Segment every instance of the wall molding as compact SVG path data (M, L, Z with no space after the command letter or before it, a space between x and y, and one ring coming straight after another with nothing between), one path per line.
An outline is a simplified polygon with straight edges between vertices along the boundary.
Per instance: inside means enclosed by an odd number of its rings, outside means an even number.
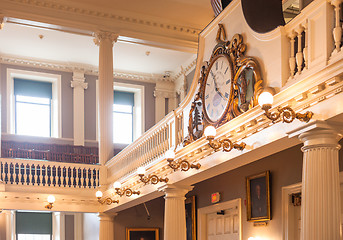
M74 6L71 4L61 3L45 0L6 0L7 2L14 3L18 3L23 5L27 5L35 7L51 9L73 14L79 14L87 16L97 17L105 19L108 21L118 20L117 21L129 23L134 24L138 24L174 32L179 32L185 34L197 36L200 32L200 29L184 26L167 23L159 22L155 20L139 18L140 17L134 17L116 13L106 12L83 7L84 8Z
M79 64L75 64L64 62L55 62L36 59L26 59L13 56L6 56L2 55L0 58L0 63L7 64L23 66L58 71L69 72L73 73L75 70L80 70L84 71L86 75L93 75L98 76L98 68L94 66ZM163 80L163 74L152 74L132 72L133 73L125 72L114 72L114 78L136 81L141 82L155 83Z

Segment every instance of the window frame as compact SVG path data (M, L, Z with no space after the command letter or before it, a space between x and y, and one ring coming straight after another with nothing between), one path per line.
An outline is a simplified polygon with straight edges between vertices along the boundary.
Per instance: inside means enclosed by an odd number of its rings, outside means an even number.
M129 83L113 82L113 90L130 92L134 93L133 119L133 141L134 141L140 137L145 131L145 89L144 85L133 84ZM98 102L99 92L99 80L97 80L96 83L96 110L97 116L99 116ZM96 138L98 142L99 140L98 123L98 117L96 119ZM122 145L124 144L116 143L112 143L115 145Z
M51 131L50 136L54 138L60 138L62 134L61 102L61 75L31 71L22 70L18 69L7 68L7 104L7 133L15 134L15 126L16 122L15 115L15 106L14 83L14 78L18 78L28 80L47 82L52 83L52 88L51 111Z

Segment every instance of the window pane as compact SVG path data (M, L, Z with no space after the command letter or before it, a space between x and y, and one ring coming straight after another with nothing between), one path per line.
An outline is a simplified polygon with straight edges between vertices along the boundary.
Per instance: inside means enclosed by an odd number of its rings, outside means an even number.
M128 144L132 142L133 129L132 114L122 113L113 112L113 139L115 143L119 143Z
M128 113L132 113L132 105L124 105L114 104L113 107L113 111L117 112Z
M24 135L39 136L46 137L50 137L50 105L46 105L34 104L28 103L16 102L16 134Z
M50 235L48 234L18 234L18 240L50 240Z
M16 100L21 102L25 102L41 104L47 104L51 105L50 104L51 99L47 98L33 97L26 96L16 95Z

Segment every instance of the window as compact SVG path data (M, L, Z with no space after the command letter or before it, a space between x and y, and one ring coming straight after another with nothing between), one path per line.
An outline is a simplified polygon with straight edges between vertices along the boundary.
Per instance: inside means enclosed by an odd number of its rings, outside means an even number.
M134 97L134 93L130 92L126 92L114 90L114 94L113 115L113 139L114 143L130 144L133 140L133 119Z
M7 69L7 132L13 134L46 137L61 137L61 93L60 88L61 76L59 75L13 69Z
M16 230L17 240L52 240L52 213L32 212L16 212L15 222L16 224Z
M51 136L51 110L52 88L52 83L27 80L22 79L14 78L15 118L15 134L24 135L36 136L49 137Z

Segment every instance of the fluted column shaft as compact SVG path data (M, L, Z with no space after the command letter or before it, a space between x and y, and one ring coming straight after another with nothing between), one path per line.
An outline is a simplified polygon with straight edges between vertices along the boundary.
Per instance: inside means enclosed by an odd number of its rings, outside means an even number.
M340 188L339 173L338 152L341 146L337 143L342 136L333 130L322 129L302 133L299 137L304 143L302 150L304 152L303 161L302 190L301 223L302 234L301 240L322 240L326 239L335 240L339 240L341 228L340 223Z
M112 216L104 213L99 213L98 217L100 218L99 235L99 240L113 240L114 238L114 217L116 216Z
M112 33L108 32L100 32L96 34L95 44L99 45L99 113L98 120L99 126L99 160L100 164L105 164L113 155L113 44L117 39L118 36Z
M185 194L193 189L193 187L177 187L173 185L167 185L160 189L165 193L165 204L164 227L164 240L186 240L186 226L185 203Z

